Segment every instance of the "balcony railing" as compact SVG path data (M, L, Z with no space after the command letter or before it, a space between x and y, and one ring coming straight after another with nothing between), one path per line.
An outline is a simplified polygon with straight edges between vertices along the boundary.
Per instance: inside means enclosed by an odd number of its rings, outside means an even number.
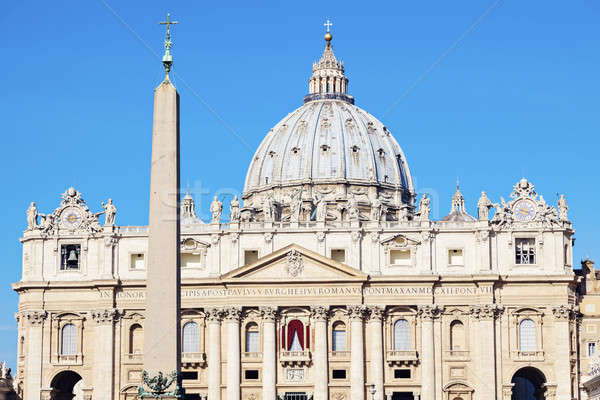
M512 351L512 356L513 360L518 361L544 361L544 351L526 351L514 350L516 351Z
M281 351L279 354L280 363L284 366L294 366L309 365L311 360L311 356L310 351L306 350L301 351Z
M463 361L469 360L469 355L470 357L469 351L465 350L447 350L443 353L445 354L445 358L450 360Z
M200 367L206 365L206 353L201 353L183 352L181 358L182 366L187 367Z
M245 361L260 361L262 358L262 353L260 352L243 352L242 355L242 360Z
M349 359L350 357L350 351L334 351L330 352L330 358L338 360L342 360Z
M80 354L67 355L59 354L55 354L54 357L54 364L63 365L82 365L83 363L83 356Z
M389 365L405 365L416 364L418 360L418 354L416 350L387 350L386 355L387 361Z
M124 354L124 362L130 364L141 364L143 361L143 354L139 353L126 353L128 354Z

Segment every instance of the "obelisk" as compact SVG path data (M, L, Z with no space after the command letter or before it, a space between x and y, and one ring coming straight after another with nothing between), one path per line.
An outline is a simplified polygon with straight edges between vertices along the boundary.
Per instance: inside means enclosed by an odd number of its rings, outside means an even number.
M179 377L180 370L180 352L181 346L180 331L180 231L179 224L180 202L179 187L180 183L179 114L179 95L168 77L172 64L170 33L170 25L175 23L167 17L167 31L163 60L166 76L154 91L154 104L148 236L148 255L146 285L146 317L144 325L144 369L151 378L160 373L167 375L176 372ZM169 389L173 389L180 381L180 377Z

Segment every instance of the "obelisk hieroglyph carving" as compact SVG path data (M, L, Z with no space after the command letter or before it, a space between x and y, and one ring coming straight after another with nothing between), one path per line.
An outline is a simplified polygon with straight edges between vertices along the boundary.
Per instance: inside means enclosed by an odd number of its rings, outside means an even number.
M165 391L170 393L179 383L181 341L179 332L180 324L180 257L179 252L180 230L179 226L180 208L180 172L179 125L179 96L169 77L172 60L170 53L171 44L169 27L173 22L168 18L163 62L166 72L165 78L154 91L154 106L149 213L146 314L144 329L144 370L150 378L161 374L165 376L177 373L176 381Z

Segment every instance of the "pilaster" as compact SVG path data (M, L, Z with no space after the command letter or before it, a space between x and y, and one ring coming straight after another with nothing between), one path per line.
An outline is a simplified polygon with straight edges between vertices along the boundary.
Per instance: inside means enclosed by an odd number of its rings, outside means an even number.
M350 368L351 390L351 400L365 400L364 352L363 322L365 315L365 306L361 305L351 305L347 307L350 322L351 336L351 364Z
M262 382L263 386L262 400L277 400L276 391L276 373L277 369L276 360L276 330L277 308L273 307L261 307L259 310L261 314L263 327L263 353Z
M24 381L24 400L40 400L40 392L42 385L42 355L44 351L43 346L43 328L44 322L47 317L47 312L43 310L29 310L21 312L21 317L26 321L27 327L27 344L26 348L27 352L26 364L25 368L26 374Z
M225 323L227 327L227 400L240 400L240 382L241 378L240 365L240 353L241 349L240 344L240 325L241 307L230 307L225 310Z
M328 349L327 340L328 336L327 321L329 314L328 308L323 306L311 307L311 317L315 332L315 341L314 345L315 351L313 364L314 368L314 400L328 400Z
M555 335L554 342L555 360L554 364L556 381L556 387L555 391L557 399L571 399L571 373L570 350L571 342L569 325L573 311L573 307L569 304L562 304L556 305L552 308L554 319L554 331Z
M383 370L384 366L383 343L383 329L382 324L384 312L383 308L379 306L368 306L368 320L370 355L370 372L371 378L376 390L374 400L383 400L384 394L384 377Z
M105 309L95 310L90 313L95 324L95 339L94 343L95 357L95 361L93 365L93 377L94 387L97 388L94 392L94 400L112 400L114 393L114 351L115 347L114 343L114 322L118 320L119 316L119 312L113 308Z
M223 312L220 308L212 308L205 310L208 328L207 354L208 372L208 398L212 400L219 400L221 397L221 324Z
M422 347L421 351L422 355L421 374L422 378L421 385L421 400L435 400L436 396L435 362L434 339L434 329L433 325L434 319L437 319L440 313L440 308L436 305L424 305L418 307L418 312L421 317L421 323L422 327L421 331L422 337L421 343ZM437 382L438 385L442 382Z

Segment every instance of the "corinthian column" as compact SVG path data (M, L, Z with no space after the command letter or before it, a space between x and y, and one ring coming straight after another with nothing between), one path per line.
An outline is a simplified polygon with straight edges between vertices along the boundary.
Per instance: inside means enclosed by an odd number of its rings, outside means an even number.
M114 397L114 383L113 379L114 365L114 322L118 317L117 309L111 308L110 309L98 310L92 311L91 315L96 324L95 329L95 342L94 340L95 355L93 367L93 387L97 388L94 392L94 399L101 400L112 400Z
M555 340L556 346L554 347L555 355L555 360L554 364L557 387L556 388L556 399L572 399L571 395L570 344L571 342L569 325L572 312L572 307L570 304L553 306Z
M423 306L419 306L419 313L421 316L422 329L421 370L421 400L435 400L436 385L435 378L434 336L433 323L434 318L438 316L439 310L436 305L427 305Z
M221 328L222 310L215 308L206 310L208 330L208 347L207 351L208 371L208 398L212 400L220 400L221 396Z
M347 307L350 321L351 335L351 364L350 368L351 390L351 400L364 400L365 387L364 366L364 357L363 320L365 313L365 307L362 305L352 305Z
M274 307L261 307L260 310L263 323L263 351L262 382L263 386L262 400L276 400L276 373L277 369L276 360L276 327L277 309Z
M384 361L383 352L383 336L382 331L383 307L371 306L368 308L369 314L368 326L369 332L370 354L370 374L372 378L372 382L375 386L376 391L375 400L383 400L384 394L384 388L383 365Z
M24 400L39 400L40 396L42 369L42 355L44 351L42 342L43 336L43 323L47 316L46 311L26 311L20 315L28 321L27 340L27 346L26 344L27 355L25 368L26 372L24 386Z
M316 306L311 309L312 322L315 328L315 341L314 345L315 351L313 364L314 368L314 400L328 400L328 350L327 339L328 335L327 330L328 307Z
M479 393L478 398L494 400L497 394L495 368L496 361L495 346L495 316L500 312L501 308L494 304L488 304L484 305L471 307L471 312L477 321L477 338L479 342L478 366L477 371L476 393Z
M240 400L240 322L241 308L231 307L226 310L226 314L225 316L227 328L227 400Z

